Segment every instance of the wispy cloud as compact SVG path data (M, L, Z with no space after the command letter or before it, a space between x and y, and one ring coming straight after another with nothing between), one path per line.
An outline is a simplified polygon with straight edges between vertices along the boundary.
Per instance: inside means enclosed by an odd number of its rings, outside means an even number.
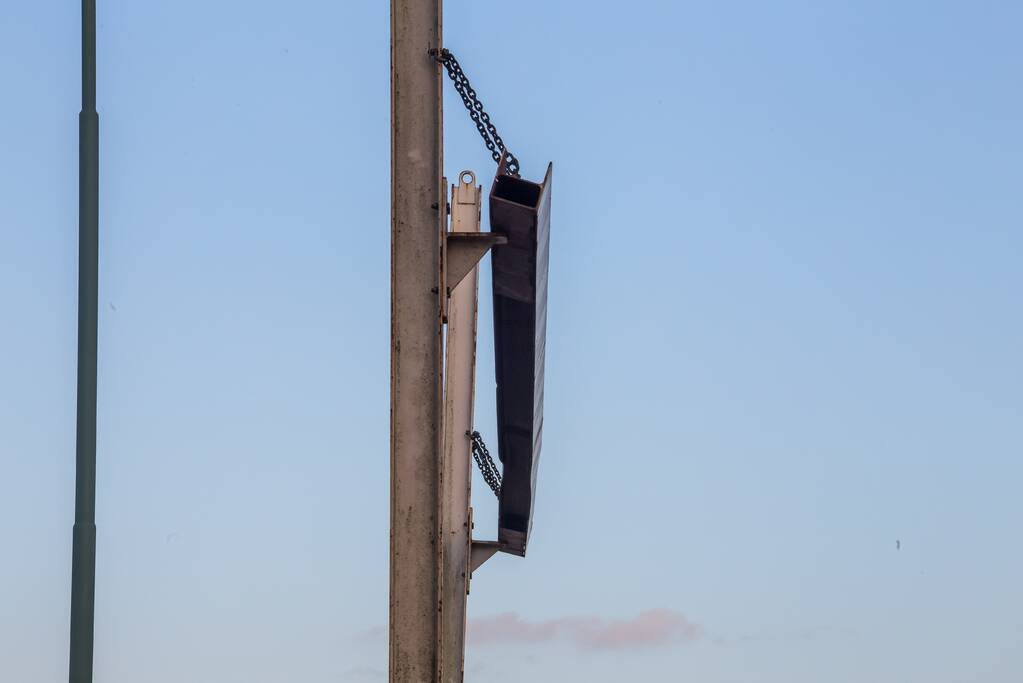
M702 635L702 629L676 611L665 609L654 609L643 612L631 619L604 619L596 616L584 615L537 621L527 621L517 614L511 612L491 617L471 620L468 625L468 637L471 644L478 645L521 643L540 643L566 639L584 649L599 650L618 650L659 646L675 642L696 640Z

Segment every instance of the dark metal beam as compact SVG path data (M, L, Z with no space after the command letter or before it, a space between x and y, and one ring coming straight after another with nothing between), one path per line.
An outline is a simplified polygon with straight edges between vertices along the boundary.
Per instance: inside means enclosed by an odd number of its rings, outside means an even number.
M507 243L493 247L492 257L495 363L497 398L498 453L503 465L503 476L500 495L498 540L502 551L524 556L531 528L538 462L542 440L551 180L552 169L549 164L543 183L537 184L508 173L508 156L501 162L490 196L490 219L492 232L507 236Z
M98 115L96 109L96 33L95 0L82 0L82 108L79 119L79 246L76 477L75 522L73 532L69 683L92 683L93 674L96 537L95 512L96 458L98 275Z

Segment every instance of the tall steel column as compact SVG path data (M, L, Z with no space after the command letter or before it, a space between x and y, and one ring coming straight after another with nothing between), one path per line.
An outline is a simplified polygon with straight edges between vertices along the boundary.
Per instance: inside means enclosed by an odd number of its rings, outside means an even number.
M96 63L95 0L82 0L82 108L79 119L80 132L79 171L79 254L76 485L75 522L73 532L69 683L92 683L93 672L96 536L95 509L98 279L98 115L96 109Z
M446 287L452 289L447 308L447 325L444 380L444 443L440 483L440 596L438 612L439 661L438 678L441 683L461 683L463 679L467 592L469 585L471 546L471 472L470 435L473 429L478 293L478 269L474 264L471 271L452 288L451 279L446 278ZM481 190L472 171L462 171L452 189L451 214L451 235L479 236ZM451 263L450 243L445 272Z
M391 0L391 150L392 214L391 281L391 436L389 669L391 682L416 683L436 681L438 665L437 643L439 584L438 521L439 499L438 483L442 435L442 317L441 256L445 201L442 173L441 65L430 56L430 50L441 48L441 0Z

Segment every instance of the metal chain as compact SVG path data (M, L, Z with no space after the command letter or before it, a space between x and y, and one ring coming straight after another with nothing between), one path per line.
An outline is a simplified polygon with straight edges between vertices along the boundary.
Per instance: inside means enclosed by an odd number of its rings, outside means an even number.
M485 481L499 499L501 495L502 481L502 476L496 464L490 454L479 432L474 430L470 435L472 442L471 447L472 455Z
M495 127L454 55L447 48L439 51L433 49L431 53L445 68L486 146L495 162L500 164L503 157L507 157L507 164L506 168L509 174L517 177L519 173L519 163L517 159L505 146Z

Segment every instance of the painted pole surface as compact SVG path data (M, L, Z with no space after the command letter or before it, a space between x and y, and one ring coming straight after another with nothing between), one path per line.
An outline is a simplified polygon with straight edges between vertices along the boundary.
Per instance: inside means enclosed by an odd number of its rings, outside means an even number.
M93 674L96 536L95 513L96 459L98 281L98 115L96 109L96 35L95 0L82 0L82 107L79 118L79 254L77 384L76 471L75 520L73 531L69 677L70 683L92 683Z
M446 357L444 383L444 450L441 471L440 493L441 497L441 580L439 616L439 680L443 683L461 683L463 679L467 596L469 585L471 540L471 442L475 381L478 292L478 267L474 267L452 290L447 309ZM481 191L472 172L463 171L452 189L451 214L451 232L479 233Z

